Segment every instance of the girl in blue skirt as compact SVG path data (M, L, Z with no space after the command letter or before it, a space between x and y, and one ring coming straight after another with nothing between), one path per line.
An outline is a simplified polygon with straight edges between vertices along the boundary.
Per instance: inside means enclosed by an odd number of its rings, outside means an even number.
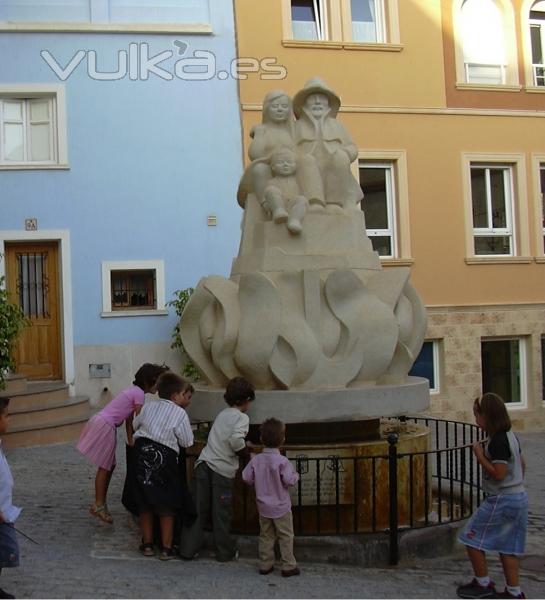
M473 451L482 468L484 490L486 497L474 513L459 537L459 541L465 545L475 575L472 581L457 588L459 598L525 598L519 584L519 558L524 552L528 515L528 499L523 483L525 464L518 439L511 430L511 422L502 398L492 393L486 393L475 400L473 409L477 425L488 433L488 437L483 446L481 442L473 443ZM505 592L497 592L488 574L486 551L499 552L506 583Z

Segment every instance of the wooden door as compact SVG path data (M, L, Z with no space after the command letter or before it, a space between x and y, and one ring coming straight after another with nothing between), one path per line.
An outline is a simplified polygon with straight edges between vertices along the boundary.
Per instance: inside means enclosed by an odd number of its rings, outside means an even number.
M30 326L23 331L18 340L15 351L16 372L24 375L31 379L52 379L57 380L62 378L60 334L60 314L58 252L58 245L54 241L40 243L18 243L6 244L6 282L11 301L19 305L30 322Z

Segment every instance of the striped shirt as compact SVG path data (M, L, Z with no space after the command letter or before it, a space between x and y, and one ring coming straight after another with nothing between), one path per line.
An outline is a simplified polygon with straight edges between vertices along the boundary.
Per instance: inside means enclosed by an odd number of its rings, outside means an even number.
M187 413L184 409L169 400L160 398L159 400L150 400L146 402L138 415L134 418L133 425L135 431L134 438L146 438L166 446L179 453L179 447L190 447L194 441L193 434Z

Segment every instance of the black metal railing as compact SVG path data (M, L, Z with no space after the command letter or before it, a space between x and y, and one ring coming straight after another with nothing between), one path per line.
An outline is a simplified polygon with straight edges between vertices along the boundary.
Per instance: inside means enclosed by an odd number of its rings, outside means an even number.
M387 437L388 447L383 455L363 456L346 456L341 453L321 456L312 451L296 454L288 448L287 455L300 475L299 483L291 490L295 535L328 535L374 533L387 533L389 538L390 564L397 564L399 557L399 535L402 531L433 526L460 521L468 517L483 499L481 472L472 450L473 443L481 439L480 429L474 424L427 417L403 417L385 420L392 430ZM237 475L235 482L235 505L234 528L237 533L253 534L258 532L258 520L253 489L245 486ZM425 450L399 452L399 433L411 428L411 422L429 428L430 441ZM192 464L196 456L187 456ZM421 435L427 435L425 429L420 428Z

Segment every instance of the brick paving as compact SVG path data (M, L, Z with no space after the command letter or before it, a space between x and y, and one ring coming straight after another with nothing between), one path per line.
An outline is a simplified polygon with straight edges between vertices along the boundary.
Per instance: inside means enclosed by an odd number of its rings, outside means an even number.
M237 563L220 564L207 555L194 562L172 561L164 563L154 558L144 558L138 552L138 527L119 502L124 475L124 449L120 447L118 457L121 463L113 477L109 502L115 523L109 526L90 516L87 510L92 498L94 470L71 444L11 450L8 454L16 485L14 496L16 504L25 508L16 526L39 543L39 546L19 535L22 563L20 568L3 570L0 586L22 598L448 598L455 597L455 586L470 577L470 568L461 548L452 556L426 560L403 561L398 567L364 569L357 567L303 562L301 577L284 579L276 572L266 577L257 575L257 557L243 555ZM530 495L530 519L527 556L523 561L522 580L528 598L545 598L545 433L525 433L520 436L528 463L527 484ZM491 562L491 576L503 587L500 563L495 557Z

